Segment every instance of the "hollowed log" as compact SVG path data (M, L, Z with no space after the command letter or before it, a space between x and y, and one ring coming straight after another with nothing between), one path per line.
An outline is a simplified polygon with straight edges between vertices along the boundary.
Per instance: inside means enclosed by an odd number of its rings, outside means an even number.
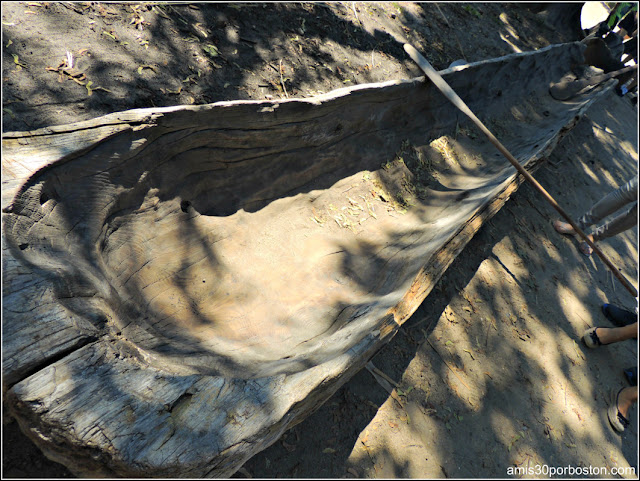
M378 351L419 306L447 267L484 222L501 207L521 181L507 160L424 78L356 86L307 99L220 102L212 105L133 110L70 125L3 135L3 210L4 324L3 354L5 401L22 428L46 454L80 475L153 476L227 476L322 404ZM611 83L563 103L551 98L548 86L584 64L582 44L575 43L489 60L441 72L448 82L522 164L532 171L587 108Z

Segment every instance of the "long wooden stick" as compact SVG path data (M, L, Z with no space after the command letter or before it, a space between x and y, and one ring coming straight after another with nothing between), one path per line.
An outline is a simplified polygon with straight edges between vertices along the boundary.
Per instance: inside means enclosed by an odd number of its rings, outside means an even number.
M435 85L453 104L473 121L488 138L493 145L503 154L516 169L552 206L572 227L577 234L588 244L603 262L634 297L638 296L637 290L620 272L585 233L580 228L553 198L514 157L484 125L424 57L412 46L404 43L404 49L412 59Z

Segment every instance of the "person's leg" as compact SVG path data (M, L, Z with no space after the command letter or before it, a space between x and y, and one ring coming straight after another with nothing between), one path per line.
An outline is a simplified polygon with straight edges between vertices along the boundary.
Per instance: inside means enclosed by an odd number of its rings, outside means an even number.
M625 54L631 58L636 59L638 50L637 38L633 38L623 43L624 47L624 54Z
M611 304L606 303L602 305L602 311L605 317L610 321L616 326L621 327L626 326L632 324L637 321L638 317L637 313L628 310Z
M625 34L622 36L633 37L634 33L637 29L637 23L638 18L637 15L637 11L632 11L627 13L618 24L621 34Z
M623 213L615 217L611 220L597 227L593 231L593 233L588 236L593 243L611 237L627 230L633 227L637 224L638 210L637 202L632 207ZM593 250L586 241L580 243L579 248L583 254L588 256L592 254Z
M598 328L596 333L602 344L610 344L634 338L636 338L638 333L638 323L637 321L632 324L623 327L607 328Z
M610 398L610 404L607 412L610 423L615 430L619 432L623 432L629 424L629 415L633 405L637 402L638 396L638 390L637 385L633 387L627 387L622 389L617 392L613 391Z
M629 181L608 194L593 205L576 223L583 231L592 225L618 210L625 205L636 200L638 193L638 177L634 177ZM597 235L592 234L588 237L594 242L611 236L621 232L635 225L637 218L637 203L632 208L612 221L597 229ZM562 234L572 235L576 233L570 224L557 220L552 223L556 231ZM581 251L586 255L590 255L592 250L590 246L584 241L580 246Z
M592 233L592 240L595 242L611 237L627 230L633 227L637 224L638 210L638 206L636 202L631 208L613 218L608 222L595 228Z
M637 338L638 332L638 321L626 326L613 328L598 327L587 330L583 335L583 341L588 347L593 348L603 345L611 344L617 342L623 341L628 339Z
M638 177L634 177L626 183L608 194L593 205L577 222L578 226L583 230L588 227L595 224L604 218L620 209L627 204L637 200L638 190Z
M638 397L638 391L637 386L633 387L629 387L625 388L619 393L618 398L618 409L621 414L626 418L628 418L628 415L631 408L637 401Z
M627 380L631 386L637 386L637 365L635 365L630 367L623 370L624 375Z

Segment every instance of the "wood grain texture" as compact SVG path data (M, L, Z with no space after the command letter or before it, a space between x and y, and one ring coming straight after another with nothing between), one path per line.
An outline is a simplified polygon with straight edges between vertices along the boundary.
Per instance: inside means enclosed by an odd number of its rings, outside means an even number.
M22 428L46 454L80 475L190 477L228 476L320 406L379 350L411 315L480 226L503 205L521 182L512 167L468 126L456 109L422 78L342 89L319 97L272 102L243 101L123 112L81 123L3 135L3 357L5 401ZM442 71L442 75L529 171L535 168L596 98L612 86L601 86L567 103L550 98L547 87L583 60L581 44L567 44Z

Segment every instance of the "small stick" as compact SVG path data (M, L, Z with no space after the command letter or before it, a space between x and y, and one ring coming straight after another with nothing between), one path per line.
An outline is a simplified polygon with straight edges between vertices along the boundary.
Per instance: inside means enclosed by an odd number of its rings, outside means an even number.
M397 383L382 371L375 366L370 360L366 365L365 367L371 372L373 372L383 378L392 385L397 388L398 387L398 383Z
M570 217L555 200L500 142L476 116L464 102L421 54L412 46L404 43L404 49L449 101L471 119L480 130L486 135L489 140L507 159L516 169L551 205L573 228L576 233L588 244L603 262L634 297L638 296L637 290L621 273L595 244Z
M428 343L440 358L441 360L448 368L457 378L467 389L471 391L471 389L464 381L461 377L451 366L444 358L442 355L435 347L428 338L426 339Z
M403 408L405 407L402 401L396 391L398 384L376 367L375 367L370 360L365 366L367 370L371 373L374 378L384 389L388 391L392 398Z
M284 92L287 98L289 98L285 85L283 78L282 69L282 61L280 58L279 65L279 70L281 82Z
M613 275L610 275L610 279L612 286L613 291L615 294L615 285L613 281ZM610 272L609 274L611 274Z
M356 2L352 2L352 6L356 19L361 26L362 24L362 23L359 19L356 9Z

